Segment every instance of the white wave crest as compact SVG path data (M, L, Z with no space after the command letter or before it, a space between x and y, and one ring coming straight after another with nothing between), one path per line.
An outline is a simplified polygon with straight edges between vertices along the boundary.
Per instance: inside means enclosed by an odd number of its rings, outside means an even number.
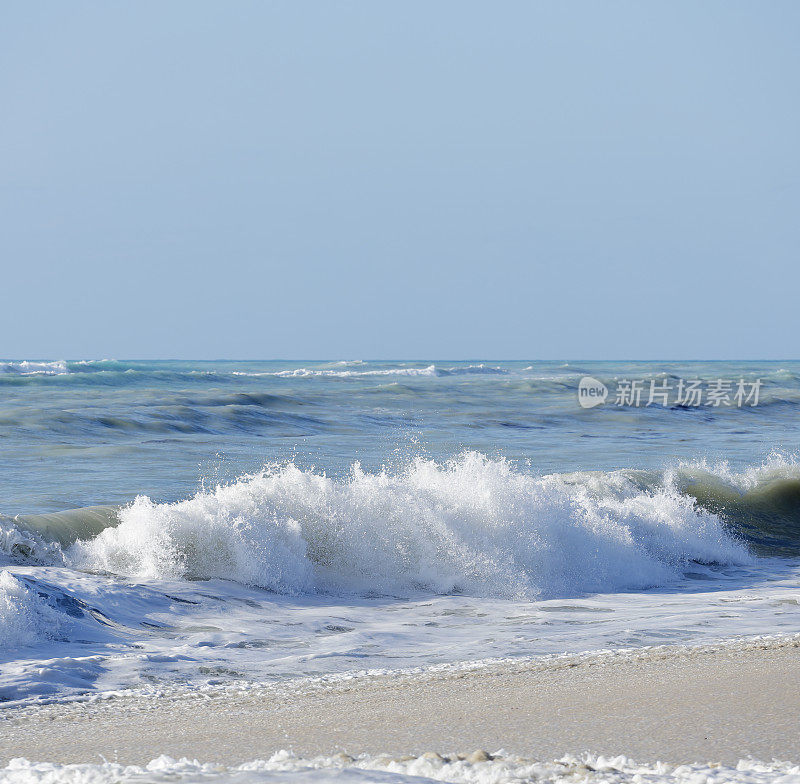
M684 487L689 482L715 482L738 492L743 493L767 486L771 483L787 480L800 480L800 459L796 455L773 450L761 464L748 466L742 470L735 470L726 461L710 463L706 460L684 461L665 471L665 481L672 483L679 487Z
M367 370L346 370L324 369L313 369L301 368L276 372L270 375L281 377L338 377L342 378L353 377L387 376L391 375L408 376L434 376L437 372L436 366L432 364L423 368L398 368Z
M308 378L315 377L356 378L382 376L416 376L425 377L459 375L507 375L509 371L499 367L488 366L484 364L464 366L455 366L447 368L439 368L434 363L422 368L406 367L364 370L320 368L301 368L270 372L257 372L233 371L233 375L252 376L272 376L286 378ZM361 361L335 362L339 366L363 365Z
M483 364L478 365L458 366L448 368L445 372L450 375L508 375L510 371L496 366L491 366Z
M66 361L25 361L0 362L0 373L5 373L21 375L63 375L69 372Z
M67 551L67 558L76 566L143 578L225 578L279 592L380 593L397 595L419 590L438 593L463 592L478 596L529 598L658 586L674 579L690 562L749 563L747 548L730 538L717 517L696 507L694 500L668 488L645 492L622 474L597 474L534 476L474 452L444 463L419 458L398 472L365 473L356 463L349 477L336 480L289 464L268 469L178 503L158 504L143 496L119 513L120 526L106 529L94 539L78 542Z

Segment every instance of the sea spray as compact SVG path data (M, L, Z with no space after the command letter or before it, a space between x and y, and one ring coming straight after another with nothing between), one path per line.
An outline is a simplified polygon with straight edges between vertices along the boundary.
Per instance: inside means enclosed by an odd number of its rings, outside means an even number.
M160 504L142 496L119 512L119 524L71 547L66 556L74 566L148 579L228 579L282 593L382 594L396 595L417 591L518 599L573 595L589 591L609 591L660 586L680 575L690 562L744 564L751 558L745 546L731 535L717 516L698 507L692 498L669 488L643 489L621 473L537 476L518 470L507 461L469 452L445 463L419 458L397 471L364 472L356 463L347 478L335 479L288 463L265 470L176 503Z

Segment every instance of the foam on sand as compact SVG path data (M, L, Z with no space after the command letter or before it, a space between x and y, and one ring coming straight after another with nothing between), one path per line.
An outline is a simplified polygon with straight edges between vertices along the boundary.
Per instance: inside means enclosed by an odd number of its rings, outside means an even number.
M779 762L766 763L745 759L734 765L701 764L673 766L660 763L641 765L623 756L613 757L586 755L579 757L569 755L553 761L540 761L521 758L489 755L483 752L445 757L432 753L419 756L363 756L354 759L345 754L307 759L299 758L286 751L279 751L267 760L257 760L232 767L186 759L176 760L163 755L142 766L126 766L111 762L65 765L34 763L24 759L14 759L0 771L0 784L51 784L64 781L73 784L126 784L130 782L235 782L239 784L299 784L306 782L349 784L420 784L431 781L451 782L455 784L522 784L526 782L577 782L613 784L632 780L640 784L760 784L764 782L800 783L800 766Z
M20 781L89 776L126 778L124 765L143 766L133 772L141 777L147 763L165 753L174 759L210 759L220 764L200 770L197 763L185 763L188 780L203 778L202 772L231 781L247 770L272 775L285 771L305 780L332 777L369 770L391 773L397 782L410 775L447 781L608 780L663 775L665 780L708 782L705 776L722 770L720 781L748 780L743 774L797 775L791 765L737 763L741 759L800 760L800 737L796 729L800 700L797 690L786 687L800 677L800 644L796 638L693 648L665 648L529 662L509 662L434 671L197 690L192 689L110 694L103 699L6 708L0 740L0 765L15 756L57 765L41 767L19 762ZM505 749L497 760L478 754L460 760L454 753L478 749ZM58 766L104 759L120 762L119 767L62 768ZM596 756L535 768L536 760L558 760L566 752ZM181 780L180 763L162 759L151 773L161 777L161 767ZM596 755L621 753L649 765L637 766L628 759L603 760ZM282 747L298 755L274 755ZM353 760L335 753L342 750L357 757ZM267 760L242 767L243 760Z

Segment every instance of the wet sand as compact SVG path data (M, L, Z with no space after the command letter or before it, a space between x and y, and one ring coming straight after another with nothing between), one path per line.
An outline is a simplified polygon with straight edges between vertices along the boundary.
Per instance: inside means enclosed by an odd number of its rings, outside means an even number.
M135 696L27 707L6 707L0 711L0 764L14 757L62 763L112 761L141 765L161 754L231 764L267 757L285 748L305 757L337 752L380 754L458 753L477 749L500 750L541 759L555 759L567 753L623 754L642 762L735 762L744 757L800 761L800 640L687 650L666 648L637 654L499 664L465 670L447 669L435 673L372 676L298 686L143 697Z

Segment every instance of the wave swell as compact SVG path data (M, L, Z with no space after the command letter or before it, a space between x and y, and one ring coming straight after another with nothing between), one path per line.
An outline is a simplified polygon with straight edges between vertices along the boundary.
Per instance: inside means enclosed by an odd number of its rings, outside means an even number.
M667 472L667 480L682 492L694 498L699 506L719 516L725 523L750 542L757 552L770 555L800 556L800 467L795 460L776 454L760 466L741 472L733 472L724 464L710 467L704 463L686 464L673 471Z

